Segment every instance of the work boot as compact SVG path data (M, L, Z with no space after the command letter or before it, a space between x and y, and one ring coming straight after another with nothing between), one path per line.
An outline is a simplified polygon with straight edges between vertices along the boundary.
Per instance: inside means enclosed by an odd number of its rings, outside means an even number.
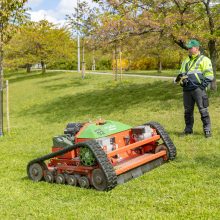
M206 138L210 138L212 135L211 136L211 131L204 131L204 134Z
M187 131L185 129L181 135L182 136L186 136L194 133L192 132L194 131Z

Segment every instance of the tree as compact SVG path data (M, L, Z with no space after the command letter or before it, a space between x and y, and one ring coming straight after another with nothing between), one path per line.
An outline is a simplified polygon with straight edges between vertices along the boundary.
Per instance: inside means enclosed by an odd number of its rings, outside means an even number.
M75 44L71 37L70 33L64 28L59 28L45 20L37 22L29 22L21 27L20 31L14 36L11 41L7 48L6 55L7 60L15 64L15 65L26 66L29 70L29 67L33 64L41 63L42 71L44 74L46 71L46 64L51 66L58 62L72 60L72 51L74 50Z
M164 36L171 40L182 48L186 49L185 43L188 38L196 38L203 42L208 50L213 66L214 74L216 77L217 46L216 45L219 40L218 36L219 32L220 8L220 4L219 0L170 0L166 1L162 0L137 0L133 1L129 0L108 0L104 1L100 0L94 0L108 6L108 8L112 7L117 13L117 17L119 14L128 25L127 31L128 35L145 35L154 32L159 34L163 33ZM217 88L216 81L215 78L210 88L216 91Z
M7 44L17 28L18 28L18 24L24 20L25 18L25 12L24 5L27 0L1 0L0 3L0 136L4 135L3 134L3 62L4 48L5 44Z
M79 3L78 7L73 10L75 11L71 14L66 16L67 21L74 34L80 35L82 42L82 79L84 79L85 75L85 45L89 43L89 39L93 46L95 39L93 36L94 29L96 28L97 22L97 17L100 11L96 8L90 8L87 2L83 1L84 2ZM93 67L95 66L95 62L94 55L93 56ZM93 49L94 51L94 46Z

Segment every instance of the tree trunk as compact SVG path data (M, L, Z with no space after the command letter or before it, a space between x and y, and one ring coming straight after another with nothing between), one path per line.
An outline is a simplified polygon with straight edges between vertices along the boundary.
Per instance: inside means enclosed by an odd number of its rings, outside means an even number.
M117 51L117 47L115 44L115 81L119 80L118 79L118 60Z
M43 74L46 73L46 66L44 61L41 61L42 72Z
M122 57L121 46L119 46L119 58L120 72L120 81L122 81Z
M31 72L31 67L32 65L31 64L27 64L26 67L26 72L29 73Z
M216 74L216 70L217 54L216 41L214 37L213 36L215 33L215 25L211 11L212 4L210 0L206 1L202 1L205 6L205 8L209 23L209 27L210 33L212 37L209 41L208 44L209 51L210 55L210 58L212 62L214 77L214 79L211 84L211 90L217 91Z
M158 73L161 73L162 71L162 63L160 55L158 55Z
M0 137L3 136L3 53L2 40L0 43Z
M208 45L209 48L210 58L212 62L214 77L214 79L211 84L211 90L217 91L216 75L216 70L217 56L216 41L214 39L210 39L212 40L209 40Z
M95 53L93 49L92 63L92 71L95 71L96 70L96 66Z
M183 59L183 53L181 52L179 52L179 56L178 65L178 69L182 68L181 67L181 66Z

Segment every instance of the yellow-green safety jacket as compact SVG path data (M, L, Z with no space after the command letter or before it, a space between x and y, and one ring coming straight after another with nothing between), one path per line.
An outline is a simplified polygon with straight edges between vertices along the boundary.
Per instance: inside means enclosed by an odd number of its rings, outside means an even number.
M183 62L181 66L180 73L184 75L188 76L188 81L187 85L183 87L183 90L186 91L190 91L195 89L199 87L204 90L213 79L214 78L212 65L211 61L208 57L198 54L200 55L193 55L186 58Z

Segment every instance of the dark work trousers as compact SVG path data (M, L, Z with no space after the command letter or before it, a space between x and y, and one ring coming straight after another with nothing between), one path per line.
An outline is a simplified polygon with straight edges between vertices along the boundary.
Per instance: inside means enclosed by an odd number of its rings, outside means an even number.
M203 126L204 132L207 131L211 131L211 125L210 118L208 110L208 97L206 91L199 88L196 89L191 91L184 91L183 94L183 99L185 112L184 113L185 123L186 127L185 128L185 132L193 132L194 116L194 108L196 102L198 108L201 115L201 119L203 123Z

